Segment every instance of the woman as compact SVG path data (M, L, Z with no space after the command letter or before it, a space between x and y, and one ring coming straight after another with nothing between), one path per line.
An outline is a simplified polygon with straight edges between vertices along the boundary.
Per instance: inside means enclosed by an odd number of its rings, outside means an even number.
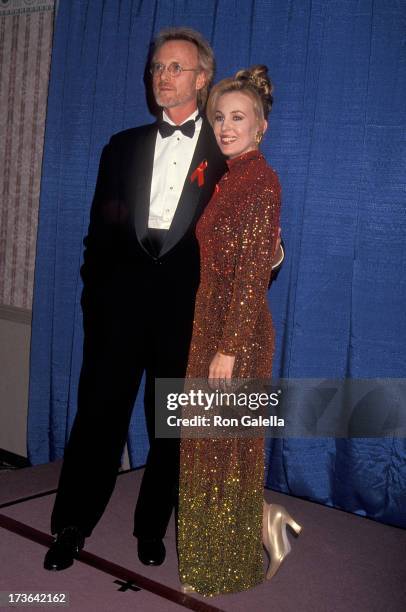
M267 118L272 102L272 87L265 66L257 66L217 83L209 96L207 114L221 151L227 156L229 170L222 178L196 229L201 255L201 278L196 300L194 326L186 378L204 378L227 385L234 379L270 379L274 349L274 330L267 302L267 291L278 234L280 210L280 187L276 173L267 164L258 147L267 126ZM262 543L272 555L267 578L274 574L290 547L285 533L287 522L298 532L300 528L280 506L266 505L263 500L264 438L225 437L220 439L181 439L181 449L178 541L180 579L185 591L192 590L208 595L245 590L263 581Z

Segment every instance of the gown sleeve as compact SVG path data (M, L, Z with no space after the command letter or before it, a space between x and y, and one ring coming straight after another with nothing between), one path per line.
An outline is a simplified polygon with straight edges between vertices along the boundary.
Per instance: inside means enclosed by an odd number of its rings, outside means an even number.
M235 263L232 297L217 351L227 355L235 355L242 351L252 335L259 312L263 301L262 297L266 295L272 269L272 260L278 232L280 213L280 188L278 180L274 174L271 180L248 194L246 202L239 227L239 249Z

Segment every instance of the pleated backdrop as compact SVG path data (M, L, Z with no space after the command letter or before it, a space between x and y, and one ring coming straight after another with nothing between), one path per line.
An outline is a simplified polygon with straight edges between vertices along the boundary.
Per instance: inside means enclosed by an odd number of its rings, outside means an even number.
M113 132L150 121L143 80L147 50L153 35L164 26L187 25L200 30L214 46L218 66L216 80L254 63L267 63L275 86L275 104L262 150L279 175L283 189L282 232L288 249L285 264L269 295L277 333L277 352L274 362L274 376L324 378L398 378L406 376L405 177L406 59L404 41L406 10L405 0L294 0L218 1L62 0L59 5L52 59L41 194L34 297L29 418L29 456L34 465L61 458L76 409L76 396L82 353L81 282L79 272L100 153ZM406 441L400 438L330 439L283 439L269 441L267 485L273 488L393 524L406 526ZM135 406L128 442L132 466L143 464L147 449L141 392Z
M54 0L0 0L0 192L1 196L0 211L0 306L31 309L32 304L38 212L47 97L54 17Z

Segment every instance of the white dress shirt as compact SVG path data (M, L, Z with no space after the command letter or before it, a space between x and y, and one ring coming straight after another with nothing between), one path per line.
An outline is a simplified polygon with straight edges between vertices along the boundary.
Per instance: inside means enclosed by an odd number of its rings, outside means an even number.
M196 121L194 137L190 138L177 130L170 136L163 139L158 130L156 139L151 187L148 227L155 229L169 229L178 204L195 149L202 125L202 119L200 118ZM195 110L183 123L197 117L199 111ZM175 125L173 121L163 111L163 119L169 123Z

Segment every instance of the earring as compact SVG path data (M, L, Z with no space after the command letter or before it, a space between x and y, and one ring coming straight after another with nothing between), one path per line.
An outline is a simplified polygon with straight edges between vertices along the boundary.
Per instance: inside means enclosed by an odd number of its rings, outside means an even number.
M256 134L256 135L255 139L257 144L259 145L261 141L263 136L263 132L262 131L258 131Z

